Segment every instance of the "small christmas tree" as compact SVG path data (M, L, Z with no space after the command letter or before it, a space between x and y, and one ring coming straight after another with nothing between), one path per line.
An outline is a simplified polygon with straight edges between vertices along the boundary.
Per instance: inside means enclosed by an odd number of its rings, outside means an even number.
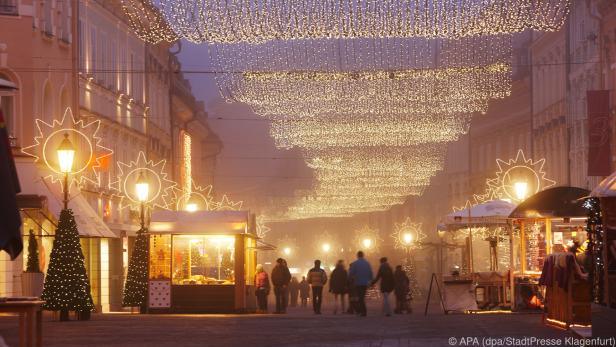
M38 248L38 244L34 234L33 230L29 230L28 249L28 255L26 268L25 272L30 273L39 273L41 272L40 268Z
M125 307L135 307L139 306L143 311L147 302L148 284L148 237L147 230L143 229L139 229L137 235L129 265L123 296L123 300L122 305Z
M90 291L90 287L85 265L85 259L80 244L79 236L72 210L66 209L61 211L59 223L56 232L50 257L50 261L41 299L45 301L44 308L53 311L61 310L61 320L68 320L68 311L90 312L94 307Z

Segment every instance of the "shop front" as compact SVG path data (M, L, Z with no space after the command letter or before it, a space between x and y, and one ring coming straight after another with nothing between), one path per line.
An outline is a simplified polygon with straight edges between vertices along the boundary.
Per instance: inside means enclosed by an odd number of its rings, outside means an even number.
M153 214L150 226L150 254L148 306L151 313L217 313L252 312L256 308L253 282L257 252L257 238L254 232L249 213L242 211L226 211L222 212L202 211L196 212L174 211L161 211Z

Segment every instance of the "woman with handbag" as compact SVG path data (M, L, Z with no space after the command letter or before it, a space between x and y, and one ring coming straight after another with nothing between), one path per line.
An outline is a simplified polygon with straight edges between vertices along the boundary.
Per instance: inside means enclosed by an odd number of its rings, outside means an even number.
M265 272L262 264L258 264L256 267L255 284L255 294L257 297L257 302L258 306L257 313L268 313L267 308L268 296L270 289L270 283L269 278L267 272Z

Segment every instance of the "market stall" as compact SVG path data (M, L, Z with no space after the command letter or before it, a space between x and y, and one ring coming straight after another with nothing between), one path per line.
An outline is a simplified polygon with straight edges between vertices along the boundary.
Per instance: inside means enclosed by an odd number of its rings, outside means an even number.
M546 261L554 254L564 253L567 247L576 242L583 245L586 240L585 225L587 212L583 205L584 199L590 193L586 189L572 187L555 187L540 192L530 197L518 205L510 215L514 228L516 237L511 239L511 270L513 275L511 279L511 289L513 293L512 309L517 311L532 310L543 311L547 302L547 319L552 319L550 311L557 317L563 318L556 312L571 309L558 306L568 306L575 301L584 302L585 298L579 298L575 300L561 300L556 292L551 289L546 292L551 298L545 296L545 291L540 288L540 276ZM579 315L586 314L586 308L577 308ZM562 287L570 284L558 283ZM571 271L568 266L564 271ZM580 321L585 319L579 316Z
M465 245L460 261L462 265L461 273L443 277L446 306L446 310L471 311L482 309L500 309L510 306L509 277L508 264L501 264L508 255L509 238L510 230L508 224L508 216L516 206L504 200L494 200L466 208L447 215L443 221L444 228L454 236L463 238ZM463 300L462 293L467 286L466 293Z
M149 289L148 302L149 312L176 312L180 313L195 312L219 313L232 312L249 312L255 310L255 301L253 281L256 264L257 237L254 232L249 212L240 211L199 211L195 212L173 211L154 212L149 229L150 235L150 244Z

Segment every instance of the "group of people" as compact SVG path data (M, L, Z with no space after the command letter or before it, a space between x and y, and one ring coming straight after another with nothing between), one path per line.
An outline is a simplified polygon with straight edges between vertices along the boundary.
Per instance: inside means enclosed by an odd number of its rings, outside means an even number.
M300 282L295 278L291 276L286 260L279 258L271 273L271 282L276 300L276 308L275 313L285 313L290 301L292 307L297 305L298 296L301 300L301 306L306 308L310 290L312 291L312 302L314 314L321 314L321 309L323 297L323 289L329 281L329 291L334 297L334 315L339 312L355 314L366 317L367 313L365 298L368 288L379 282L383 300L383 313L387 316L391 316L392 312L389 297L393 291L396 299L395 313L412 312L408 302L410 287L410 280L400 265L396 266L395 270L390 266L386 257L380 258L380 265L375 278L371 266L364 256L364 252L358 251L356 261L352 262L347 272L343 259L339 260L329 279L319 260L315 260L314 266ZM267 300L270 290L270 278L260 263L256 268L255 285L259 313L267 313ZM347 310L345 296L348 296L349 305Z

